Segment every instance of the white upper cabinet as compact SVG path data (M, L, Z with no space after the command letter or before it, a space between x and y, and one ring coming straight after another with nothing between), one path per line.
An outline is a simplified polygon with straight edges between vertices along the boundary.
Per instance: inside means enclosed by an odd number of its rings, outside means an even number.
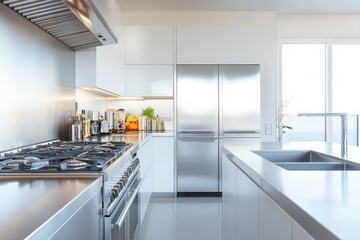
M130 26L126 28L126 64L126 96L173 97L174 59L174 27L152 26Z
M258 27L244 26L223 26L219 27L215 26L186 26L177 28L177 64L223 64L260 63L261 55L261 31Z
M144 26L130 26L126 27L127 35L126 39L127 51L126 57L127 59L127 64L174 64L174 27L161 27L156 26L152 27Z
M173 65L127 65L126 72L127 79L126 82L127 96L154 96L169 97L173 96L173 75L174 77L173 69Z

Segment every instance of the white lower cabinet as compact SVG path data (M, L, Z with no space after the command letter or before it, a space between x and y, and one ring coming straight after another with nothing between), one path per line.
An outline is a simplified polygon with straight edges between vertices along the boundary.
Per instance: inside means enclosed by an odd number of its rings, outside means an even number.
M292 240L292 221L290 217L262 191L260 191L259 199L260 207L259 211L260 215L260 230L259 234L260 236L260 240L276 239L277 240Z
M259 194L260 190L241 170L237 169L237 223L237 231L238 229L237 239L251 239L255 240L259 239Z
M265 240L312 240L313 238L257 185L241 170L223 154L222 163L222 179L223 199L222 203L223 231L222 235L223 239L230 240L238 239Z
M223 229L222 234L222 239L227 240L237 240L237 210L236 212L237 206L237 184L236 180L237 176L237 170L233 164L228 160L223 161L222 168L222 177L223 175L222 182L222 214L223 218L222 225ZM245 239L247 238L242 238Z
M293 221L293 240L313 240L315 239L311 237L297 222Z
M145 177L139 192L140 192L140 225L141 225L145 216L149 203L152 193L152 184L153 173L152 168L150 168Z
M162 196L169 197L174 196L174 136L155 136L151 139L153 139L153 192L156 194L153 196Z
M140 176L143 180L142 185L139 192L140 206L140 224L141 224L143 220L147 210L148 206L153 190L153 172L152 168L153 162L153 156L152 152L153 148L152 143L153 143L151 137L147 142L142 145L138 152L138 156L140 160Z
M153 143L152 138L150 138L139 148L138 153L137 152L140 162L140 170L141 178L144 178L151 167L152 167L153 163Z

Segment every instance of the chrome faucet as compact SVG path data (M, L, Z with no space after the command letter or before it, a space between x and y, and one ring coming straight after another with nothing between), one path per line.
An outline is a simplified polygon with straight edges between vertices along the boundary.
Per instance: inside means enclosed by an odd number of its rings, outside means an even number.
M341 158L346 158L348 155L348 125L347 127L348 121L348 114L346 113L299 113L298 116L317 117L341 117Z

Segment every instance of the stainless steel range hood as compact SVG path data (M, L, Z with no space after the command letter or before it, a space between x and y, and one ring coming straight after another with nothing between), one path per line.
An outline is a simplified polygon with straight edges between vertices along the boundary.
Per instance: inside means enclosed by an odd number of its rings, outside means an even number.
M117 38L94 5L90 0L0 0L4 4L18 13L69 47L74 50L79 50L108 44L117 43Z

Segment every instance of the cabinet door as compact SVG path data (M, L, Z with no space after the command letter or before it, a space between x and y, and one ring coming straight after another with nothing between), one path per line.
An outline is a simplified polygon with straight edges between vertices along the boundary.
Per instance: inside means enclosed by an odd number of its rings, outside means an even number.
M259 239L259 189L242 171L238 169L237 172L237 207L238 205L237 214L237 239L250 239L255 240Z
M153 192L158 193L174 193L174 137L153 137L153 180Z
M260 191L260 240L267 240L271 239L282 240L287 240L292 239L292 220L274 201L267 196L264 192Z
M150 168L145 176L144 176L142 185L139 191L140 207L140 224L141 224L145 216L153 190L152 191L153 180L152 182L153 176L153 172L152 168Z
M246 63L259 63L261 55L261 30L254 27L239 26L237 27L227 27L223 26L219 27L213 26L205 26L193 27L186 26L177 28L177 64L222 64L231 63L235 64Z
M223 229L222 234L222 239L227 240L237 240L237 212L236 210L238 206L237 203L237 180L236 182L238 171L235 165L223 154L222 169L222 215L223 219L222 224ZM242 239L247 239L246 237Z
M152 166L153 162L152 145L152 138L150 138L147 142L142 145L138 152L138 156L140 161L140 174L141 178L144 178L148 171Z
M140 201L140 221L141 223L146 213L148 206L153 190L152 191L153 179L153 173L152 169L153 159L153 153L152 155L153 145L152 138L149 139L149 140L142 145L138 152L138 156L140 161L140 176L143 180L143 182L139 192L140 196L139 195Z
M126 95L129 96L173 96L173 80L174 76L173 69L173 65L127 65L126 70Z
M293 240L313 240L315 239L311 237L297 222L293 221Z
M126 38L127 52L126 56L127 60L127 64L174 64L174 29L173 27L135 26L126 27Z

